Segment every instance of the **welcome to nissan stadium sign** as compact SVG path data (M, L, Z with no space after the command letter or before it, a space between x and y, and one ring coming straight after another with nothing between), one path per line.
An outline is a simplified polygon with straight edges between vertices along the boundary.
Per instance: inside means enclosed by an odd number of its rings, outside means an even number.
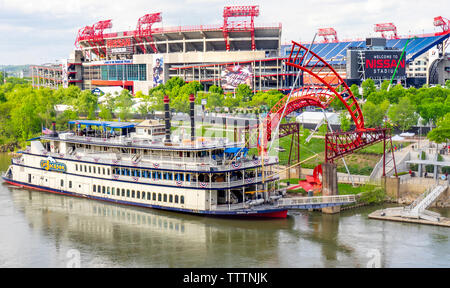
M394 73L398 64L398 70L396 74L396 78L400 78L406 76L406 67L405 54L402 60L400 58L403 51L397 51L383 50L381 51L365 51L365 60L364 65L365 71L365 78L385 78L387 79L392 77ZM400 64L397 63L400 61Z

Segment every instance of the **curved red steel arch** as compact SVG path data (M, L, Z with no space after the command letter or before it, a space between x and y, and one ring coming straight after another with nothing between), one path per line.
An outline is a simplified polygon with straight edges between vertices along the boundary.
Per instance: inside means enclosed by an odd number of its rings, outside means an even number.
M366 130L364 124L363 114L355 96L340 75L328 63L315 53L309 50L304 46L294 41L289 58L285 61L286 65L296 68L304 72L319 85L306 86L293 92L286 107L286 103L290 95L286 96L275 105L267 116L265 122L267 136L265 137L268 142L271 138L272 128L277 126L281 119L294 111L307 106L314 106L326 109L332 101L337 97L345 106L354 122L357 130L362 131Z

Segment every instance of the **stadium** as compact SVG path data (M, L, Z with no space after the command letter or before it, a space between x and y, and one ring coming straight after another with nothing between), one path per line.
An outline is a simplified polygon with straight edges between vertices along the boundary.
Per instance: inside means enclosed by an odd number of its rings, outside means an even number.
M259 24L256 20L260 13L260 6L230 6L224 7L221 24L171 27L156 27L162 20L162 13L147 14L137 20L136 30L129 31L111 32L113 25L112 20L101 21L80 29L75 41L75 49L64 63L59 65L44 65L31 67L33 86L57 88L72 85L91 90L108 86L119 86L135 93L140 90L144 93L171 78L177 76L187 81L200 81L206 90L213 85L221 86L225 91L233 91L239 84L246 83L255 91L264 91L272 89L287 91L291 88L298 72L284 63L291 52L292 44L281 44L282 24ZM419 35L398 36L396 26L392 23L375 24L374 31L381 34L379 38L340 40L334 28L320 28L313 43L301 43L330 64L348 84L359 84L367 78L373 78L376 83L391 79L394 69L380 69L372 71L367 65L370 61L369 57L395 57L390 59L402 58L402 65L395 77L396 82L409 86L420 86L424 84L443 84L450 79L450 55L445 53L450 35L450 20L439 16L429 21L442 32ZM327 75L330 71L316 63L308 63L319 74ZM297 86L315 81L302 77Z

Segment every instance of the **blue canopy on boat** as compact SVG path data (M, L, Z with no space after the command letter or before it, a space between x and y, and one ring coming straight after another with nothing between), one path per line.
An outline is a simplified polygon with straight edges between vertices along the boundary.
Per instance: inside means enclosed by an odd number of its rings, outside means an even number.
M248 148L242 147L235 147L231 148L228 148L223 151L227 154L232 154L236 155L240 152L242 152L245 158L245 156L246 156L249 150Z
M105 121L85 120L73 120L68 122L70 124L82 125L91 126L103 127L107 128L118 129L132 128L136 126L136 124L135 123L127 122L123 122Z

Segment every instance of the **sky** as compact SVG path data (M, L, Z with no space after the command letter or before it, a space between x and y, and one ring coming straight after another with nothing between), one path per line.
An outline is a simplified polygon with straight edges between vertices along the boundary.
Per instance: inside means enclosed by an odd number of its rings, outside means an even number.
M249 1L234 0L230 1L204 0L89 0L0 0L0 34L2 41L0 47L0 65L13 65L54 63L68 57L73 48L78 29L102 20L113 19L113 31L135 30L138 18L148 13L162 12L163 22L157 24L153 27L166 27L173 26L219 24L223 23L223 7L235 5L260 5L260 16L255 19L256 24L282 23L282 42L287 43L292 40L310 42L318 28L334 27L340 39L353 39L377 35L373 32L374 24L392 22L397 26L399 35L417 34L437 32L441 29L433 26L433 17L440 16L450 18L450 0L367 0L363 1L353 0L274 0Z

